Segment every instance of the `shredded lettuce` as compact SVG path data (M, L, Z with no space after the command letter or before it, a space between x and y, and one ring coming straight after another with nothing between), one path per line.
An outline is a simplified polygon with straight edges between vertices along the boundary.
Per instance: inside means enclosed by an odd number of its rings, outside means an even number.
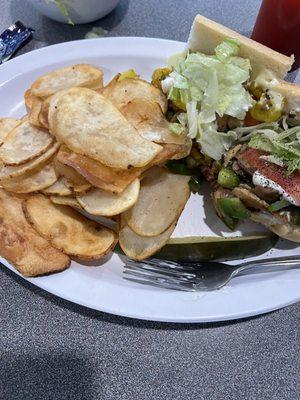
M238 41L233 39L227 38L220 44L215 48L215 54L218 60L222 61L226 61L231 57L237 55L239 50L239 45Z
M216 123L211 124L201 124L201 134L199 140L201 146L202 152L215 160L220 160L223 154L228 151L233 144L237 139L237 134L232 131L230 133L218 132Z
M285 130L278 127L274 129L254 129L248 145L249 147L258 149L269 153L271 153L263 157L268 161L278 165L287 165L287 170L288 174L300 169L300 126L289 128L283 123Z
M238 57L239 43L232 39L227 39L215 48L215 54L210 56L197 52L185 53L173 56L169 61L169 65L173 67L173 72L162 82L162 86L169 99L186 111L186 120L178 121L188 128L188 136L200 143L202 152L217 160L222 157L229 143L233 144L233 139L238 137L237 133L218 133L216 122L217 116L228 115L243 120L247 112L253 105L253 99L244 87L244 83L249 79L251 67L249 60Z
M183 134L185 131L184 127L179 123L173 122L175 123L169 123L170 130L174 133L174 134L179 135Z

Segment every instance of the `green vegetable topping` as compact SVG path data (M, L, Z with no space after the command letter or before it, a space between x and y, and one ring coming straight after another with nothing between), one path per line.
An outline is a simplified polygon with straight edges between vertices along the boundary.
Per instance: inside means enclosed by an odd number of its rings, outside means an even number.
M121 81L125 79L135 79L139 78L139 75L132 69L128 69L130 70L125 71L119 75L121 76L118 77L118 81Z
M178 135L180 135L185 132L185 130L183 126L179 123L173 122L174 123L169 123L170 130L175 134Z
M251 138L248 144L249 147L261 150L269 153L273 157L267 156L262 156L261 158L278 165L283 164L281 165L287 164L287 173L289 174L300 169L300 126L296 126L285 130L281 128L275 123L273 128L258 129L254 126L251 133Z
M193 193L199 193L201 188L201 181L199 177L195 176L191 176L189 183L190 188Z
M163 68L158 68L155 70L154 71L152 75L152 79L151 84L160 89L161 89L161 81L165 79L172 71L172 69L168 67L161 67Z
M189 169L184 160L168 160L165 165L169 169L173 172L177 174L190 176L193 175L193 170Z
M186 117L182 124L187 127L188 136L192 139L196 139L201 146L201 152L216 160L220 160L237 138L236 132L224 133L218 131L217 120L217 115L221 117L227 115L243 120L248 110L252 107L254 102L251 96L244 87L244 83L249 79L251 67L249 60L237 56L239 45L237 41L231 39L227 39L215 48L215 55L210 56L197 52L191 52L174 57L168 63L174 69L166 79L162 81L162 87L168 98L178 108L186 112Z
M221 198L217 200L218 204L219 207L223 214L231 218L241 220L250 218L251 214L251 213L244 205L241 201L240 199L236 198L232 197L234 198Z
M202 179L200 170L198 167L191 164L190 159L192 159L192 157L187 157L186 159L176 160L170 160L165 163L166 167L176 174L191 176L191 178L189 182L190 188L193 193L197 193L200 191L201 183Z
M223 168L219 171L217 180L218 184L225 188L232 189L233 189L239 185L240 181L238 176L237 175L231 168L227 167L228 168Z
M268 211L273 212L275 212L287 207L291 205L290 204L287 200L283 199L280 200L273 203L268 207Z

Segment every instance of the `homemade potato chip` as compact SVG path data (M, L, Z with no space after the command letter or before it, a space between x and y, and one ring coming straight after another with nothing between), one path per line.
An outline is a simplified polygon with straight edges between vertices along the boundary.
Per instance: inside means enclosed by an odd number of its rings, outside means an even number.
M167 230L172 223L178 219L190 195L189 182L190 177L171 173L167 169L159 167L153 167L147 173L141 182L140 194L138 200L133 207L124 213L127 225L137 234L143 236L156 236Z
M51 196L50 199L54 204L70 206L76 209L80 209L81 207L78 201L73 197L62 196L56 195L58 196Z
M18 165L31 160L37 157L43 153L49 148L53 141L53 138L47 131L39 129L33 126L26 120L25 120L9 133L5 139L3 144L0 148L0 158L3 163L7 165Z
M185 144L186 139L186 135L177 135L172 132L170 128L170 124L165 117L158 103L142 99L134 99L120 109L121 112L126 118L137 130L141 136L150 141L158 143Z
M3 142L9 133L21 123L21 120L19 120L12 118L0 118L0 144L1 146Z
M131 258L137 260L142 260L147 258L153 255L165 245L171 236L176 226L176 221L169 226L169 228L159 235L150 237L140 236L138 235L126 225L123 225L119 233L119 242L120 246L126 255Z
M73 88L62 96L50 102L49 119L50 131L56 136L57 140L64 143L71 149L80 154L86 155L107 165L115 168L124 169L128 169L134 167L141 167L147 164L162 150L161 146L150 142L140 137L137 132L119 111L104 97L100 94L92 90L84 88Z
M27 218L37 231L39 233L50 241L52 245L69 255L88 260L97 259L107 254L114 246L116 242L116 237L114 232L84 217L70 207L62 205L53 204L50 199L42 195L35 195L25 201L25 213Z
M57 157L56 157L54 161L54 165L56 170L59 175L65 178L64 182L66 186L76 193L79 193L86 192L92 187L91 183L86 180L83 176L79 174L76 170L69 166L60 162ZM63 144L62 148L64 148L66 152L70 152Z
M30 161L20 165L13 166L4 164L0 162L0 179L1 185L5 181L9 180L28 173L31 171L35 170L41 166L55 154L59 148L60 144L59 143L55 143L41 155L37 157Z
M28 120L30 123L31 124L36 127L42 127L41 122L40 124L39 118L43 103L41 99L36 97L32 97L31 102L31 107L28 112Z
M8 191L16 193L29 193L38 191L46 188L52 185L57 181L57 177L54 169L52 164L45 165L41 170L27 175L18 177L7 181L2 183L3 188Z
M39 124L46 129L49 129L49 125L48 118L50 102L54 95L52 96L50 96L43 101L41 107L40 111L38 116Z
M121 194L116 194L110 193L100 189L94 189L83 195L76 197L80 205L89 213L93 215L108 216L112 216L117 215L127 210L135 204L137 200L139 195L140 185L139 179L135 179Z
M166 96L159 89L147 82L143 80L139 79L126 79L119 81L117 79L113 79L102 91L103 95L109 99L118 109L120 109L133 100L137 99L141 99L149 101L158 103L160 105L161 109L164 114L167 112L168 104Z
M24 100L26 108L28 111L32 108L34 96L32 94L30 89L29 88L26 92L25 90L24 96Z
M47 195L54 195L65 196L69 196L73 194L72 190L65 184L65 179L62 177L60 177L57 181L50 186L41 191Z
M43 98L50 96L58 91L74 87L103 88L103 72L98 68L88 64L78 64L53 71L37 79L30 88L31 95Z
M107 165L115 168L124 169L128 169L134 167L141 167L147 164L162 150L161 146L148 141L139 136L138 133L119 111L102 95L92 90L84 88L73 88L63 95L50 102L49 117L49 121L50 131L56 136L57 140L64 143L71 149L79 154L86 155Z
M162 165L166 160L171 159L174 155L178 153L178 145L164 145L162 150L153 160L150 165L142 168L135 168L125 171L108 167L96 161L89 158L70 151L66 146L61 146L56 158L63 164L67 165L75 169L80 174L86 178L92 185L101 189L114 193L120 193L132 182L141 175L152 165Z
M52 246L49 241L41 237L32 227L25 218L22 207L22 197L18 197L8 193L0 189L0 252L1 256L8 260L19 272L25 276L34 276L52 273L61 271L69 267L70 263L69 257Z

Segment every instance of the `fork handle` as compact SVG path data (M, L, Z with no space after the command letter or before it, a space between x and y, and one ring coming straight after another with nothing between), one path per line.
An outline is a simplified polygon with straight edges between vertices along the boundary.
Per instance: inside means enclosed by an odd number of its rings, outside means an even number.
M295 267L300 267L300 256L291 256L289 257L283 257L273 258L261 260L251 261L244 263L239 267L235 270L234 275L236 275L248 269L253 268L257 268L261 269L266 268L270 268L274 267L274 269L280 267L286 268Z

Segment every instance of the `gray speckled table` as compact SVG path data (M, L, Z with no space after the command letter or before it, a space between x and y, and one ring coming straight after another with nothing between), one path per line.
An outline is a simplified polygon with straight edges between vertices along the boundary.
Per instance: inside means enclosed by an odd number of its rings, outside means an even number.
M166 399L207 399L300 400L300 304L260 317L228 324L184 325L149 323L121 318L95 312L59 299L32 286L5 269L0 267L0 400L29 399L73 400ZM168 0L122 0L117 9L97 24L109 30L111 36L127 35L148 36L186 40L194 15L199 12L249 35L255 19L260 1L256 0ZM18 18L36 29L35 38L23 51L59 42L82 38L91 26L70 27L58 24L40 16L23 0L0 0L0 31Z

